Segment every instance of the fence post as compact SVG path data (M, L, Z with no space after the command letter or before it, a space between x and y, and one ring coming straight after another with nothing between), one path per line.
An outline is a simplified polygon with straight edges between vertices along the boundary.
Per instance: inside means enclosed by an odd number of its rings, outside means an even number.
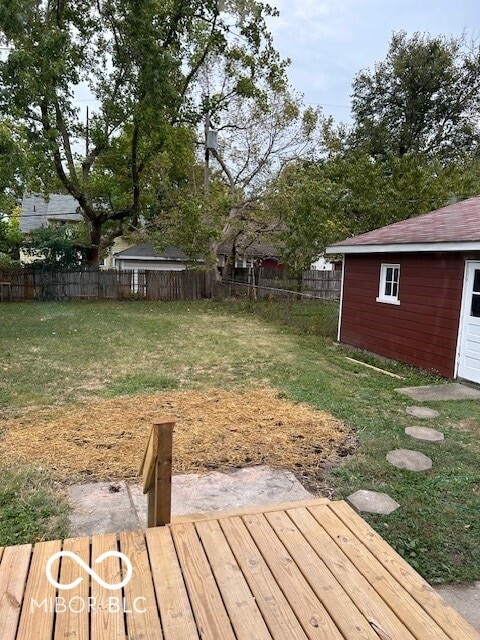
M164 418L153 425L140 470L143 480L143 494L148 493L147 527L163 526L171 521L171 496L172 474L172 451L174 422L173 418Z

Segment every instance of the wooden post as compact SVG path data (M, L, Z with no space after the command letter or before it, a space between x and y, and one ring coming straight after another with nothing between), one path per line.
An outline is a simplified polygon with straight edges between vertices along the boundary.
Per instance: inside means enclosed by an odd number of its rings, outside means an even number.
M172 418L164 418L153 425L140 470L143 480L143 494L148 493L148 510L147 527L163 526L171 521L171 500L173 431L175 423Z

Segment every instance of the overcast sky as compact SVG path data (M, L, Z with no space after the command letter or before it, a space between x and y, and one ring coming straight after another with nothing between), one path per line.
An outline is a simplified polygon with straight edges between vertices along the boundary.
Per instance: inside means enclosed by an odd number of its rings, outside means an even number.
M369 68L386 57L391 36L394 31L405 30L410 36L416 31L438 35L457 36L465 32L469 38L480 36L480 2L475 0L270 0L280 11L280 17L269 21L270 29L274 36L275 46L282 56L292 58L289 76L294 87L303 94L307 103L322 104L325 114L331 114L336 121L349 121L351 85L355 74L362 69Z

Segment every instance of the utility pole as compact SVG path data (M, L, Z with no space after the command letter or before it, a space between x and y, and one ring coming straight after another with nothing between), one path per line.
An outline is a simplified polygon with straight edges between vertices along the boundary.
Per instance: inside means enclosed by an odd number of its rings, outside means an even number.
M86 111L86 137L85 148L86 158L88 158L89 154L89 108L87 104Z
M210 114L208 108L205 114L205 155L204 178L204 191L205 197L208 197L210 189L210 169L209 165L210 159L209 134L210 130Z

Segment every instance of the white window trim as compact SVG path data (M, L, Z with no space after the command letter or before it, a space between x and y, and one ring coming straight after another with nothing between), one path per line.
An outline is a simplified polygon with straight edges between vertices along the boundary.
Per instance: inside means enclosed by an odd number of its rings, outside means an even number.
M379 294L375 301L377 302L389 304L400 305L400 301L398 298L399 293L400 275L400 264L381 263L380 273ZM385 292L386 278L388 268L398 269L397 296L388 296L383 292Z

